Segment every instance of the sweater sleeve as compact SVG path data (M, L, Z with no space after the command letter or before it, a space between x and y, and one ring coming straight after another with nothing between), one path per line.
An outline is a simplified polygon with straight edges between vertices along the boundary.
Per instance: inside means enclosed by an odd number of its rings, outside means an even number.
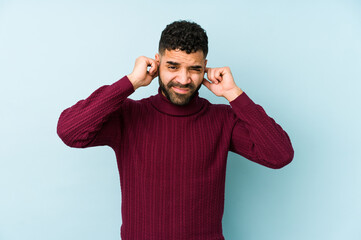
M230 149L231 151L239 154L250 160L270 168L277 169L281 168L288 164L292 161L294 155L294 151L288 134L270 117L269 117L261 106L254 103L244 91L243 93L234 100L230 102L232 109L236 116L237 120L233 128Z
M104 145L112 146L114 139L120 136L120 115L118 110L120 109L122 104L127 97L134 92L133 86L127 77L127 75L111 85L106 85L99 88L91 94L88 98L79 101L74 105L64 110L59 117L57 128L57 133L64 143L70 147L81 148Z

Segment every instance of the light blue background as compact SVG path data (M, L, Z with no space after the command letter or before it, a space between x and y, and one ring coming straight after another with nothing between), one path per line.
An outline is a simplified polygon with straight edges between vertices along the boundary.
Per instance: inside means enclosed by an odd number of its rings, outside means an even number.
M61 111L89 95L100 86L112 83L132 71L136 57L143 55L154 58L161 32L166 25L175 20L186 19L198 22L208 32L210 49L208 60L209 67L230 66L237 83L243 90L286 130L291 138L295 151L294 162L279 171L263 167L230 152L227 168L225 213L223 219L224 234L227 240L278 240L361 239L361 179L360 132L361 28L361 2L356 0L246 1L139 1L135 4L128 1L22 1L0 0L0 172L0 240L119 239L120 215L120 188L114 152L108 147L73 149L64 145L56 134L56 124ZM155 81L149 86L138 90L130 97L137 99L155 94L159 84ZM214 103L227 103L203 87L199 94Z

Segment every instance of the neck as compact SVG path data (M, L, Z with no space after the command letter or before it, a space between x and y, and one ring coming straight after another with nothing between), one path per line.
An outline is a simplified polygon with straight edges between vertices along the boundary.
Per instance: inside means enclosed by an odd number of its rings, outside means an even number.
M173 103L167 98L165 93L159 87L158 92L158 94L152 97L151 100L152 105L159 111L169 115L178 116L185 116L192 115L200 111L204 106L206 101L198 96L198 91L196 91L188 103L184 105L177 105Z

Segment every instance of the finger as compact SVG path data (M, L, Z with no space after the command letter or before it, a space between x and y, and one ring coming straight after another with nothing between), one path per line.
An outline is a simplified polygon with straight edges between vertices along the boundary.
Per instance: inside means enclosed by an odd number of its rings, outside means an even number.
M146 77L147 78L145 78L147 82L151 82L152 80L158 76L158 72L156 69L155 71L147 72Z
M156 61L155 60L151 58L145 57L144 56L144 60L147 66L151 66L152 63Z
M150 67L148 71L150 75L153 75L155 70L154 63L155 62L150 62L150 65L147 66Z
M215 83L214 74L214 69L208 69L207 74L207 78L213 83Z
M157 68L152 75L153 78L155 78L159 75L159 71L158 68Z
M157 74L156 73L158 69L158 65L156 61L151 59L149 61L150 65L147 66L150 66L149 73L151 75Z
M207 79L203 78L203 83L202 81L203 85L205 85L210 91L211 85L211 84Z
M216 84L220 83L219 82L218 76L217 76L219 69L220 68L214 68L212 71L211 78L212 76L212 82Z
M142 62L141 62L143 67L146 67L147 72L149 73L149 72L151 68L152 61L150 60L153 60L147 57L143 56L141 58Z
M211 81L211 78L210 80L211 76L211 72L212 68L205 67L205 73L207 74L207 78Z
M216 80L217 78L217 81L221 82L223 79L223 70L220 68L216 70L215 74L214 78L215 77Z
M155 61L155 66L154 75L155 77L158 76L159 72L159 62Z

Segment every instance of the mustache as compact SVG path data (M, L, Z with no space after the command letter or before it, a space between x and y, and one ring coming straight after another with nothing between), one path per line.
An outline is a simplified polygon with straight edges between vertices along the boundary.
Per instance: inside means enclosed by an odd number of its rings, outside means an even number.
M167 86L169 88L173 87L182 88L188 88L192 90L196 87L191 83L187 84L184 85L177 82L174 82L172 81L168 83Z

